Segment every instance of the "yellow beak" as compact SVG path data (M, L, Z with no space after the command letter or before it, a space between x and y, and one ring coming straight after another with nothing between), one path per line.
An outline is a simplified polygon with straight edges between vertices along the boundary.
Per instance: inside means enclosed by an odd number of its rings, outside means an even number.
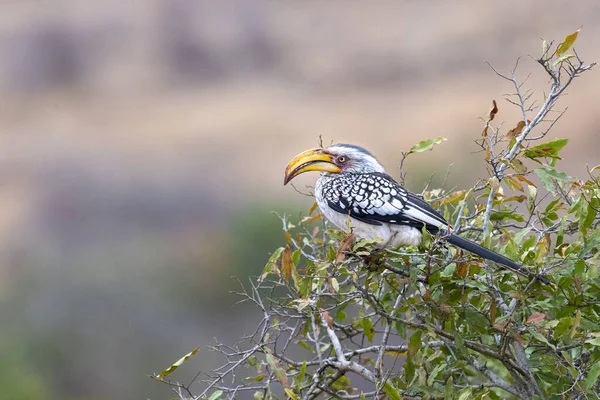
M284 186L295 177L305 172L312 171L316 171L336 173L340 173L341 171L339 167L334 162L332 156L323 149L317 148L318 149L313 149L302 152L289 162L286 168L284 180Z

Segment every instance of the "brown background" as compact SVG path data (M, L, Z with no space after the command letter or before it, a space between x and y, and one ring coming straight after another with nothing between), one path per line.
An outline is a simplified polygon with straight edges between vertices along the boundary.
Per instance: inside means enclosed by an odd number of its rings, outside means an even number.
M255 322L251 311L229 307L235 299L228 292L236 287L229 275L245 276L260 272L270 251L283 242L277 218L269 211L306 210L313 201L282 185L284 165L297 153L316 144L320 134L326 142L348 142L366 146L396 175L400 153L426 137L446 136L450 141L407 161L408 187L418 191L433 172L443 173L453 163L449 185L469 185L487 173L475 143L492 99L500 101L498 119L508 131L519 119L519 111L501 99L513 88L494 74L483 60L508 73L518 56L539 55L542 37L559 40L584 25L575 47L586 62L600 61L600 4L595 0L568 2L555 0L486 2L464 1L155 1L0 1L0 345L0 399L64 399L169 398L168 390L147 378L199 344L201 354L173 378L181 379L215 363L206 346L214 335L231 342ZM600 75L595 70L578 80L557 107L570 109L549 136L570 138L562 165L568 173L583 175L586 164L597 165ZM532 59L522 58L521 78L533 71L530 83L539 99L548 81ZM309 175L297 180L299 189L315 180Z

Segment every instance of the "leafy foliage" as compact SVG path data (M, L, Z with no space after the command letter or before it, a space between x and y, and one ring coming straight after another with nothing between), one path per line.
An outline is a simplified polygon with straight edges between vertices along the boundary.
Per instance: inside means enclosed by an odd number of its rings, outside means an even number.
M357 240L352 233L331 229L319 218L308 216L297 222L281 217L287 245L275 250L260 276L239 293L243 301L253 302L264 314L256 331L234 347L218 343L212 348L227 357L226 365L209 375L208 383L195 398L233 398L250 391L257 400L279 398L312 399L320 396L345 399L377 398L520 399L600 398L600 281L599 277L600 221L600 168L594 168L585 179L575 179L557 169L567 139L545 140L549 128L532 140L530 133L539 126L573 78L590 68L576 57L564 58L578 34L569 35L550 57L547 44L539 62L550 76L553 84L541 108L534 112L515 77L498 74L514 84L516 94L507 100L521 108L525 117L505 134L490 124L502 112L495 101L485 121L485 128L478 142L484 152L490 176L470 189L447 193L439 188L422 193L449 221L455 221L459 234L472 237L548 277L551 286L488 265L456 249L443 246L443 238L425 235L423 247L376 250L376 241ZM438 138L417 143L406 155L429 150L444 139ZM191 387L170 383L182 399L191 396Z

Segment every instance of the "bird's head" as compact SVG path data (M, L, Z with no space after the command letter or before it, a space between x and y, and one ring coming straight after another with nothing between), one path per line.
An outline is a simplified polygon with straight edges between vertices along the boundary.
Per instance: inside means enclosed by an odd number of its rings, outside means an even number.
M284 185L300 174L310 171L319 171L325 173L339 174L350 173L364 173L385 172L384 168L372 154L363 148L358 146L347 144L336 144L326 148L320 148L312 149L302 152L289 162L286 168L284 180Z

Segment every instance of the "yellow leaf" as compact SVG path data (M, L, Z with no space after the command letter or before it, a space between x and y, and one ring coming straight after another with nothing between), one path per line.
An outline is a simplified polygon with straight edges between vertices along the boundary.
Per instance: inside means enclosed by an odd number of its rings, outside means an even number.
M578 29L578 30L571 34L567 36L566 37L565 39L557 49L556 52L556 56L559 57L564 53L569 50L576 40L579 32L580 32L581 28Z
M490 321L492 325L492 327L495 323L496 318L497 306L495 299L492 299L490 306Z
M516 179L512 177L507 177L505 178L508 184L513 190L517 190L522 192L525 190L524 189L521 183Z
M286 280L289 280L291 276L293 267L292 253L290 248L288 244L283 252L282 257L282 266L281 264L283 276Z
M294 393L292 389L286 388L285 391L286 395L291 399L293 400L297 400L299 399L297 395Z
M339 283L335 277L334 277L332 278L331 279L331 286L335 293L339 291Z
M521 160L515 158L510 164L514 171L518 173L523 173L527 172L528 169L527 168Z
M169 375L173 372L186 361L191 357L199 352L199 347L196 347L196 348L178 360L169 367L161 372L155 377L160 380L165 377Z
M406 351L402 352L393 350L386 350L385 353L387 355L395 357L404 357L408 354L407 353Z
M520 135L522 131L526 124L523 120L519 121L516 127L507 132L506 137L506 138L511 139Z
M459 190L461 191L456 191L449 194L442 199L441 204L441 205L450 204L454 203L463 199L465 198L466 192L465 190Z
M315 201L309 210L309 215L311 215L318 206L317 202Z
M503 200L504 203L511 202L511 201L522 202L526 200L527 198L527 196L523 195L514 195L516 196L511 196Z

